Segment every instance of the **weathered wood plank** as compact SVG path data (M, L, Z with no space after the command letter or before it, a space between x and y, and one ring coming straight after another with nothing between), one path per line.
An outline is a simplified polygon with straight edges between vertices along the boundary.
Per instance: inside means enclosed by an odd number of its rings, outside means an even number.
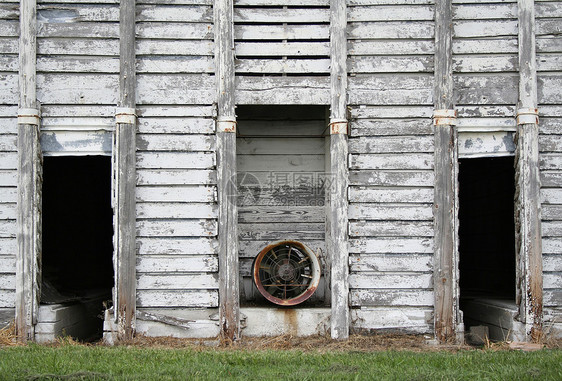
M434 54L434 46L433 41L425 40L365 40L349 40L348 51L351 56L356 55L409 55L430 54Z
M240 59L236 61L236 72L239 73L325 73L329 72L329 59L289 59L285 60L265 59Z
M14 291L10 290L0 290L0 308L14 308L14 307L16 303L16 294Z
M290 168L292 172L321 172L324 168L324 155L300 155L296 156L276 155L260 155L258 162L253 155L237 155L236 161L240 171L252 172L253 171L267 171L271 173L273 171L288 173L287 169Z
M218 289L218 278L217 274L189 274L183 275L175 274L157 275L140 273L137 278L137 287L139 290L187 290L210 289Z
M434 176L433 171L392 171L370 170L351 170L349 175L350 185L369 186L433 186Z
M479 20L475 21L473 20L467 21L463 20L461 21L454 21L453 24L454 37L457 38L491 37L508 36L516 36L518 31L517 26L517 20Z
M477 104L481 105L492 104L517 104L517 95L518 79L516 75L503 74L490 77L464 74L455 76L456 103L473 105Z
M432 222L426 221L350 221L349 226L349 235L353 237L370 237L374 236L385 237L431 237L434 235Z
M137 185L197 185L216 184L216 174L214 170L198 169L194 169L188 170L184 169L170 170L148 169L139 169L137 172ZM2 178L0 175L0 185L2 182Z
M433 107L423 106L415 105L417 106L402 106L398 108L390 106L370 106L362 105L359 107L351 107L351 117L354 119L362 119L385 118L393 119L416 118L427 118L426 121L431 125L431 118L433 114ZM400 133L395 134L400 136Z
M212 40L213 37L212 24L198 23L154 23L151 22L147 23L138 23L136 26L136 33L139 39L163 39L186 40ZM173 24L173 28L169 26Z
M402 188L382 187L378 188L364 187L357 187L353 186L349 188L348 197L350 202L359 203L432 203L434 198L433 189L429 188Z
M329 31L327 25L316 25L312 24L306 25L284 24L280 25L276 24L262 25L253 25L236 25L234 32L235 39L238 40L324 40L329 38ZM263 42L264 47L270 43L268 42Z
M360 273L354 273L350 274L349 279L350 288L355 289L390 289L394 290L405 289L424 289L431 288L433 284L432 273L398 273L376 272L362 272Z
M198 220L184 219L178 219L176 220L143 220L137 221L137 236L142 237L211 237L217 235L217 225L216 220L206 220L202 219Z
M199 56L195 57L189 56L175 56L171 57L167 56L142 56L137 59L137 73L170 73L174 74L181 73L191 74L196 73L214 73L214 62L212 58L208 56Z
M119 76L111 74L102 75L88 74L76 74L56 73L43 74L39 73L37 76L37 94L38 98L42 103L57 104L113 104L117 103L118 91L116 84Z
M431 134L433 130L431 123L428 119L358 119L351 122L351 130L350 135L354 137L365 136L405 135L420 135Z
M456 55L453 59L453 71L463 73L486 72L486 73L493 72L512 72L518 70L518 60L516 56L502 56L498 55L490 56L462 56Z
M17 242L14 235L14 237L0 237L0 255L12 256L15 262L15 260L17 249Z
M401 332L415 333L419 334L432 332L433 328L432 309L427 308L423 309L417 308L371 308L367 309L356 309L352 310L352 314L353 328L357 330L395 330Z
M349 253L385 253L406 254L410 253L415 254L429 254L433 253L433 240L429 238L367 238L360 238L362 239L353 238L349 240Z
M517 19L517 4L513 2L508 3L488 4L460 4L453 6L453 18L456 20L474 20L497 19Z
M214 153L200 152L140 152L136 154L137 162L137 168L148 169L202 169L213 168L215 164L215 157Z
M370 220L403 220L410 221L431 220L433 216L432 209L430 204L423 205L417 204L378 204L354 203L349 206L348 212L350 219Z
M16 260L15 255L4 255L0 256L0 273L6 274L7 273L11 273L15 274L16 270ZM15 290L15 285L14 288Z
M543 288L546 289L562 289L562 273L560 272L553 273L551 272L546 272L543 276Z
M418 152L433 152L433 137L429 135L425 136L405 136L396 137L392 136L372 137L363 137L359 139L349 139L349 150L353 153L395 153Z
M16 236L17 227L16 222L15 220L0 220L0 237L5 238L15 238Z
M363 290L359 289L357 290L351 290L351 305L361 307L376 306L374 307L387 306L408 306L412 307L419 306L433 306L434 296L433 291L427 290Z
M413 255L394 255L384 254L380 255L368 254L362 254L358 255L354 255L350 257L350 271L355 272L431 272L433 268L433 260L432 255L421 255L417 254Z
M194 202L203 203L207 202L211 203L216 201L215 187L194 185L178 186L165 185L153 187L140 186L136 188L136 196L137 202ZM2 194L2 190L0 188L0 195Z
M38 25L38 31L37 36L41 38L70 38L74 37L79 38L119 38L119 23L113 23L84 22L78 23L50 23L40 22Z
M498 54L517 53L518 49L517 38L504 37L502 38L488 38L484 39L454 39L452 44L453 54Z
M303 12L302 9L292 8L272 8L268 9L252 8L236 8L234 11L234 22L237 23L292 23L324 23L329 21L329 13L328 9L320 9L310 8Z
M203 237L187 238L189 237L179 238L153 237L138 237L137 242L139 255L193 255L216 254L218 249L218 243L216 239ZM164 259L162 263L166 263Z
M255 258L262 249L271 244L271 241L263 240L254 240L250 241L244 240L240 240L239 251L240 258ZM321 256L325 253L325 242L322 240L306 240L302 242L306 245L318 255Z
M206 135L186 134L138 134L136 139L137 150L142 151L179 151L183 152L210 151L215 151L215 137Z
M164 118L152 117L139 117L138 127L139 133L144 134L160 133L179 134L212 134L215 130L214 122L211 118L183 117L168 117Z
M350 23L358 22L381 21L416 21L433 20L434 14L433 7L426 5L404 5L400 6L386 6L382 5L378 6L357 6L349 7L347 14L349 24Z
M37 53L40 55L71 55L84 56L86 51L90 56L115 56L119 55L119 43L117 39L99 39L77 38L51 38L40 40L37 47Z
M545 271L549 271L558 272L562 271L562 258L559 254L556 254L552 255L544 255L543 258L543 266Z
M137 257L137 273L161 273L165 274L182 273L213 273L218 271L218 258L216 255L198 256L160 256L149 256L144 255Z
M390 73L398 71L402 73L411 72L433 72L433 57L429 55L425 56L403 57L359 56L352 56L348 63L348 71L351 73Z
M152 308L159 307L180 307L184 308L189 307L218 307L218 293L214 290L206 290L188 291L184 290L178 291L146 290L139 290L137 294L137 303L138 307L148 307Z
M138 97L137 102L141 104L161 104L164 99L166 104L187 104L191 105L206 104L212 104L215 97L214 80L212 77L205 75L178 75L146 74L138 74L137 79ZM170 87L171 82L174 86Z
M236 42L235 47L236 57L251 56L288 56L293 57L316 56L329 56L329 44L326 42L271 42L267 43L255 42Z
M541 201L542 203L551 204L562 204L562 191L556 188L541 188ZM561 221L562 219L562 214L560 217Z
M162 22L204 23L209 23L213 21L213 14L212 7L208 6L182 6L176 5L172 6L160 4L161 5L138 5L136 21L141 22L157 21Z
M313 222L322 223L325 219L325 214L323 206L278 206L274 207L262 206L247 206L238 208L238 223L253 223L274 222L279 224L301 222Z
M537 99L539 103L544 104L560 104L559 90L562 85L562 78L557 75L545 75L543 74L537 78L537 84L538 88Z
M239 138L237 141L237 155L259 155L276 154L297 155L301 154L312 155L317 155L324 154L324 138L281 137L260 137L258 138Z
M213 56L213 45L212 41L208 40L158 40L142 39L137 41L136 48L137 56L150 55L162 55L185 56Z
M432 22L426 21L414 21L396 22L375 23L366 22L362 23L351 23L347 31L349 39L430 39L434 37L434 26Z
M215 107L211 105L183 105L179 106L175 105L156 105L154 106L139 106L137 110L139 118L142 122L142 118L160 118L164 116L169 117L172 122L177 118L189 122L194 118L205 117L211 117L216 116ZM215 130L213 124L212 131Z
M510 132L463 132L458 134L458 157L469 157L498 156L505 156L514 155L515 151L514 133Z
M137 219L180 219L185 218L198 219L217 218L218 214L216 206L211 204L175 202L160 203L154 202L143 202L136 205L136 213Z

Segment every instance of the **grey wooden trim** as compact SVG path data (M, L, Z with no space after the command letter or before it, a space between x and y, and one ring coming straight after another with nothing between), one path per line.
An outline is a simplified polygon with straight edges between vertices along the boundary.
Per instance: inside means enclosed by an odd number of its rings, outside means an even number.
M348 202L347 198L348 182L348 168L347 164L348 150L348 140L346 134L333 134L330 138L331 176L330 207L330 235L327 239L331 266L331 338L343 340L349 337L350 320L349 301L349 282L348 278L349 272L348 231Z
M458 249L457 212L457 178L456 171L457 165L456 132L454 128L454 120L449 120L440 116L448 114L444 110L450 110L448 113L454 115L452 56L452 9L451 0L436 0L435 9L435 77L434 100L436 110L434 139L435 151L434 155L435 159L434 170L435 175L434 190L434 228L435 232L434 277L434 324L436 340L443 343L457 340L458 308L457 263Z
M240 337L240 312L239 308L240 290L240 279L238 265L238 220L236 200L236 140L234 91L235 87L233 24L233 0L218 0L215 4L214 11L215 33L215 49L217 100L217 142L216 146L217 164L217 183L219 214L218 219L219 263L219 320L221 338L228 341L235 340Z
M518 0L519 35L519 98L518 129L516 176L517 180L516 184L518 197L516 201L517 252L518 272L517 277L519 288L517 294L520 305L520 316L525 324L527 339L533 341L538 341L542 338L543 298L542 250L540 187L539 169L538 122L537 116L527 115L537 108L537 84L535 42L535 9L534 0Z
M136 249L135 245L136 231L135 191L136 187L136 159L135 124L127 123L117 123L115 133L115 164L115 234L116 250L115 254L116 262L116 317L118 324L118 338L123 339L130 339L134 336L136 311ZM119 108L134 109L136 105L135 90L135 0L120 0L120 51Z
M350 324L349 297L349 286L348 277L349 271L347 198L348 180L348 155L346 98L347 92L347 37L346 33L347 17L347 11L346 2L342 0L330 0L330 36L331 82L330 97L331 103L330 124L331 128L330 145L330 161L332 185L329 198L330 209L327 215L329 230L329 235L326 240L328 255L330 259L331 299L331 338L342 340L348 339Z
M41 182L42 164L41 151L39 143L39 127L38 122L33 124L25 123L18 124L18 193L17 216L17 240L18 248L16 258L16 327L19 340L25 341L34 339L34 326L37 320L39 300L41 243ZM19 69L19 105L21 109L37 110L36 88L36 0L21 0L20 5ZM27 120L19 117L20 122Z

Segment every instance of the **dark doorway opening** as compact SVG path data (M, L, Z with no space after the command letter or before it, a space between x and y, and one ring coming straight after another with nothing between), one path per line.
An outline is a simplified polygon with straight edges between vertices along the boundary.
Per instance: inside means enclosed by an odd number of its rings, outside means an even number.
M506 339L516 313L515 302L516 277L515 260L515 239L514 210L515 178L513 157L459 159L459 267L460 307L463 312L465 327L484 326L489 330L488 336L492 339Z
M114 284L113 263L113 216L111 204L111 158L107 156L81 156L77 157L44 157L43 187L42 266L41 305L49 306L49 313L39 313L40 323L45 323L43 329L47 331L52 330L54 335L68 335L80 340L90 340L100 338L103 332L103 302L111 299L111 291ZM47 324L49 319L58 319L58 324Z

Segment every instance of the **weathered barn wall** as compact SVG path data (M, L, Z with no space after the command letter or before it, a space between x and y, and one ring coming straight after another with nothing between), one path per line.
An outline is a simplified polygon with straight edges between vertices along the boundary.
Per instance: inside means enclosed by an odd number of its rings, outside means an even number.
M15 308L15 257L17 249L16 238L17 167L17 125L16 121L18 98L18 55L19 3L15 1L11 2L5 1L0 6L0 144L0 308Z
M560 92L562 81L559 73L562 66L562 2L544 2L540 1L535 4L536 18L538 97L540 118L539 129L539 144L540 154L543 250L543 276L545 332L562 334L562 188L562 99Z
M349 215L350 285L352 312L352 329L397 329L415 332L427 332L432 330L432 313L433 297L432 274L433 230L432 219L433 183L433 133L431 117L433 110L433 98L434 9L431 1L404 1L398 0L378 1L352 0L348 3L348 69L350 74L348 92L351 117L349 144Z
M141 313L157 307L159 314L182 317L182 311L173 310L180 307L186 314L190 308L212 308L218 306L217 210L216 202L215 143L214 111L215 93L212 1L166 1L165 2L137 1L137 109L138 117L137 152L137 306ZM171 334L210 336L218 334L218 326L209 320L210 313L200 313L189 318L198 321L195 328L186 330L169 328ZM148 332L158 323L150 322L141 317L137 322L137 331Z

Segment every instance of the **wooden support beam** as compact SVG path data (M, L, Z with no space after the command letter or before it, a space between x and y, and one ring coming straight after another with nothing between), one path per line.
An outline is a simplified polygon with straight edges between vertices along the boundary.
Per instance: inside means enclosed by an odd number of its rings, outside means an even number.
M19 71L19 91L18 132L18 192L17 215L17 244L18 249L16 259L16 328L19 341L34 340L34 327L37 319L40 293L41 229L41 197L42 157L39 142L39 113L36 93L36 0L20 0Z
M451 0L436 0L435 9L435 79L434 100L435 104L434 123L435 160L434 169L435 176L434 189L434 223L435 239L434 268L434 325L436 339L441 343L457 341L458 307L458 288L457 281L458 249L457 210L458 206L457 193L457 156L454 103L453 94L452 47L452 9Z
M520 315L526 327L527 340L538 341L542 338L543 301L542 278L542 249L539 162L536 59L535 50L535 15L534 0L518 0L519 32L519 100L517 117L518 131L517 136L516 189L517 197L516 201L517 253L518 270L517 279L517 299L519 301Z
M114 297L116 302L116 317L118 325L118 338L127 340L133 337L135 329L136 305L136 212L135 208L136 174L136 149L135 136L136 124L135 109L136 105L135 92L135 0L120 0L120 49L119 106L116 113L116 124L114 154L115 188L115 223L116 293Z
M218 0L215 4L214 10L215 30L215 54L217 86L217 119L216 128L217 142L216 146L217 164L217 183L219 214L218 229L219 253L219 313L221 339L231 341L240 337L240 321L239 300L240 296L238 256L238 230L236 171L236 126L234 92L235 88L233 20L233 0Z
M330 0L331 17L330 22L331 85L330 143L331 187L329 198L330 206L328 217L330 230L326 240L328 253L330 260L331 290L331 338L341 340L348 339L350 324L349 297L349 286L348 277L349 271L347 198L348 182L348 155L346 98L347 90L347 44L346 27L347 23L346 2L342 0Z

